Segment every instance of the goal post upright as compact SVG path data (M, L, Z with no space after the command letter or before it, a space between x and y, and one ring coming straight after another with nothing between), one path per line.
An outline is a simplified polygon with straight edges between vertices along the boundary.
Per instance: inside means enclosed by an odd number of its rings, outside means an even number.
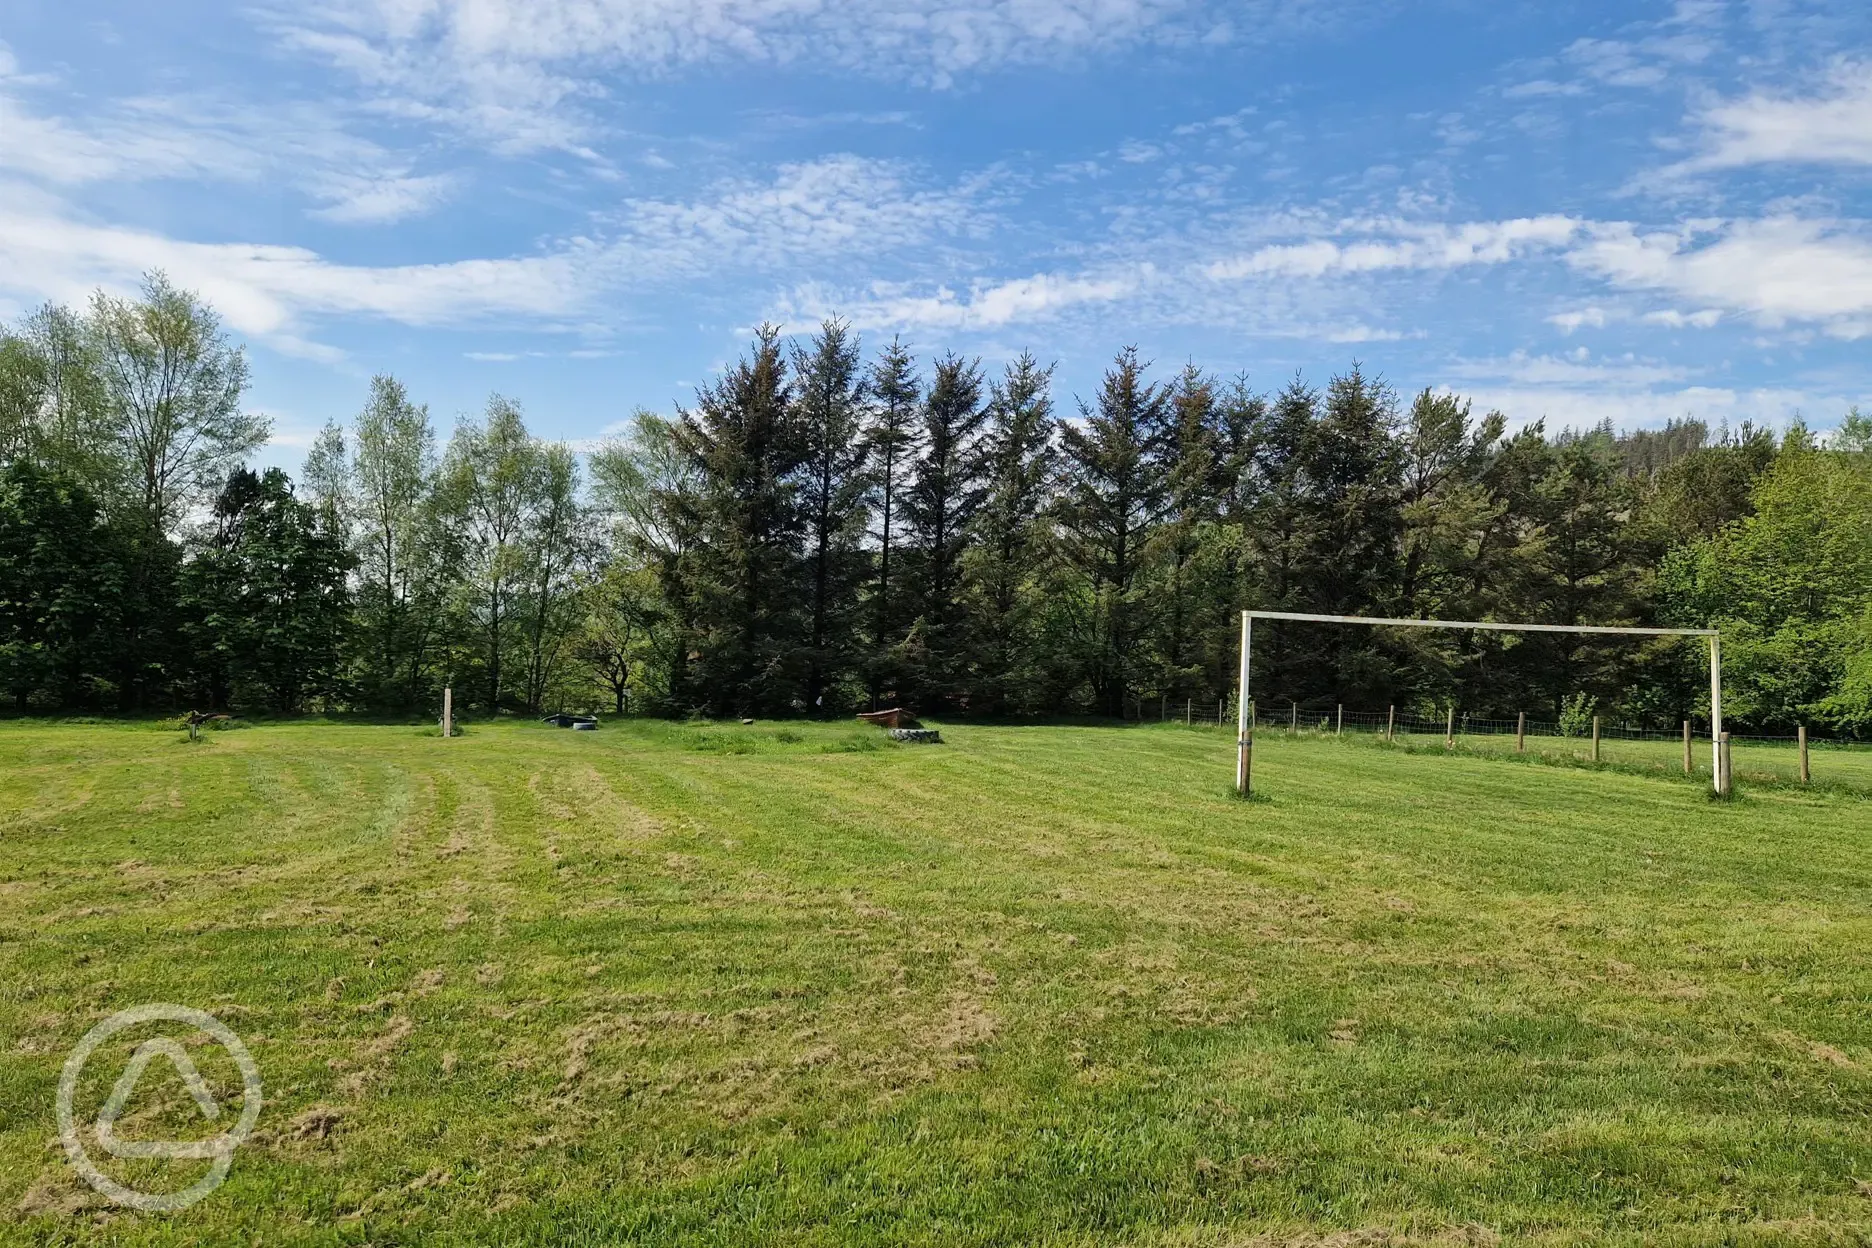
M1712 631L1709 635L1709 648L1713 790L1721 796L1730 792L1730 781L1722 748L1721 665L1720 635Z
M1699 629L1505 623L1496 621L1463 621L1355 616L1255 610L1242 611L1236 790L1245 797L1251 789L1252 726L1249 721L1252 623L1256 619L1301 622L1397 627L1443 628L1512 632L1538 632L1596 635L1708 637L1709 648L1712 742L1712 788L1719 796L1731 791L1721 746L1722 728L1720 635L1717 629Z
M1236 780L1236 791L1245 797L1250 791L1251 771L1252 728L1249 702L1252 613L1245 610L1242 617L1238 707L1238 730Z

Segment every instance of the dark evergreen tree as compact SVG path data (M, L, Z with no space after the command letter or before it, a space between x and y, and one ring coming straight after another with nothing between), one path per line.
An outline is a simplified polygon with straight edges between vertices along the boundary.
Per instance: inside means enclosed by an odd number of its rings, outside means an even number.
M988 417L979 363L951 355L939 360L921 410L920 449L903 507L907 554L918 613L915 635L904 646L912 700L926 710L952 704L963 689L967 667L967 635L962 606L962 560L973 521L985 493L982 429Z
M1125 348L1105 374L1095 408L1081 404L1082 423L1061 425L1064 480L1058 513L1066 552L1088 580L1092 604L1086 648L1087 674L1096 707L1108 715L1124 715L1147 622L1140 584L1149 542L1163 514L1166 479L1162 451L1170 421L1170 393L1147 382L1135 348Z
M863 542L868 520L867 499L873 483L868 470L872 446L865 436L867 387L858 341L843 321L827 320L807 348L794 348L795 417L804 457L799 473L798 501L804 528L807 589L804 701L817 712L844 709L850 697L848 686L858 667L858 616L861 590L869 570Z
M1053 366L1042 367L1030 353L1023 353L994 385L989 405L990 420L983 444L985 492L974 521L971 550L965 562L973 639L972 707L994 715L1032 708L1040 697L1035 630L1039 578L1049 542L1043 518L1050 499L1056 453L1051 381Z
M795 659L801 641L800 517L796 494L797 475L805 459L803 443L792 420L792 390L778 328L761 326L750 354L698 393L696 407L683 411L674 431L675 443L695 473L696 489L664 495L674 510L672 524L694 532L694 546L676 568L672 593L684 599L694 665L682 681L680 695L715 713L745 715L783 711L804 700Z
M1199 581L1196 564L1204 540L1215 540L1208 528L1220 519L1220 506L1226 496L1228 469L1224 459L1224 432L1215 381L1193 365L1187 365L1170 391L1170 417L1162 448L1166 508L1163 522L1154 537L1156 621L1155 642L1159 695L1175 700L1192 699L1200 689L1206 700L1210 685L1204 670L1202 601L1204 587Z
M1245 563L1242 606L1302 612L1310 609L1308 565L1310 533L1305 468L1318 414L1319 394L1296 375L1269 405L1248 456L1238 515L1242 526ZM1255 687L1262 697L1282 700L1318 695L1323 689L1316 659L1309 665L1300 663L1300 646L1309 636L1286 626L1267 625L1257 632L1256 647L1266 678L1256 678Z
M903 673L890 657L891 647L901 641L904 624L915 612L900 584L904 496L909 487L919 447L920 383L911 353L895 338L872 367L868 385L872 399L870 422L866 431L874 489L872 513L878 521L873 534L877 552L876 573L870 590L869 613L872 632L872 652L868 682L873 710L884 685L895 685Z

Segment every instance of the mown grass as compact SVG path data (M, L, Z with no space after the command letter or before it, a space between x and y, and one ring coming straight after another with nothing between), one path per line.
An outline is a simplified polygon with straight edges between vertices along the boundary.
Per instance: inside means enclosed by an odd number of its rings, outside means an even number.
M268 725L185 740L147 725L50 725L0 724L0 1240L35 1243L1239 1244L1354 1234L1356 1242L1682 1243L1863 1242L1872 1232L1871 805L1844 793L1765 789L1713 804L1696 781L1261 736L1254 803L1231 801L1229 734L1211 729L945 727L946 746L901 748L842 725L612 723L596 734L490 722L449 743L409 726ZM151 1000L203 1007L244 1035L267 1080L267 1109L224 1189L176 1216L108 1210L77 1180L54 1142L53 1094L66 1052L103 1016ZM162 1083L123 1132L178 1133L195 1108ZM94 1113L140 1033L126 1033L88 1068L78 1103ZM114 1173L175 1189L198 1171L114 1162ZM203 1068L225 1093L237 1084L207 1048Z

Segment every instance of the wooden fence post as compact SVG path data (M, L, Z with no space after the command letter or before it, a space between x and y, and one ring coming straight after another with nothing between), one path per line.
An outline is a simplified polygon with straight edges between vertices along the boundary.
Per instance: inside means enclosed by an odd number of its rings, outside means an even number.
M1687 778L1693 774L1692 736L1692 728L1690 720L1684 720L1682 728L1683 758L1683 768L1684 774Z
M1387 714L1386 741L1390 742L1394 740L1395 732L1395 705L1388 706Z
M452 736L452 687L445 687L444 691L441 724L441 733L445 739Z
M1225 724L1225 716L1227 701L1226 696L1218 701L1217 727L1223 727Z
M1297 702L1291 703L1289 734L1291 736L1297 734Z
M1523 711L1518 713L1517 726L1517 752L1525 754L1526 717L1526 713Z
M1810 783L1810 773L1807 728L1803 725L1798 727L1799 769L1800 784L1806 785Z
M1252 756L1256 709L1254 701L1250 700L1247 706L1245 729L1240 745L1240 766L1242 781L1240 791L1245 796L1251 793Z
M1193 723L1193 698L1186 698L1186 713L1185 722L1187 727Z
M1592 731L1592 751L1591 758L1594 763L1601 761L1601 718L1596 714L1593 718Z
M1447 710L1446 731L1446 750L1454 750L1454 739L1455 711L1452 704Z
M1343 727L1343 704L1338 704L1335 719L1335 736L1342 735Z

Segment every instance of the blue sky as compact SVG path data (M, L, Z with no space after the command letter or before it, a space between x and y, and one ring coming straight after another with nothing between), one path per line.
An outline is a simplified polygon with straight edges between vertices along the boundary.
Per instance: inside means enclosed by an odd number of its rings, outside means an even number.
M210 297L253 354L253 405L276 419L274 458L290 463L322 422L357 410L372 372L395 372L445 425L496 390L520 398L537 432L582 441L618 426L638 404L667 410L737 352L763 318L803 331L831 312L850 318L873 345L898 332L925 354L951 348L996 364L1024 348L1058 364L1063 391L1088 395L1106 359L1133 343L1166 372L1188 360L1273 390L1299 369L1318 382L1356 359L1403 390L1447 385L1521 423L1656 425L1673 416L1833 425L1848 405L1872 400L1872 13L1862 0L1686 0L1627 3L1420 0L310 0L242 5L8 2L0 23L0 316L133 284L151 266Z

